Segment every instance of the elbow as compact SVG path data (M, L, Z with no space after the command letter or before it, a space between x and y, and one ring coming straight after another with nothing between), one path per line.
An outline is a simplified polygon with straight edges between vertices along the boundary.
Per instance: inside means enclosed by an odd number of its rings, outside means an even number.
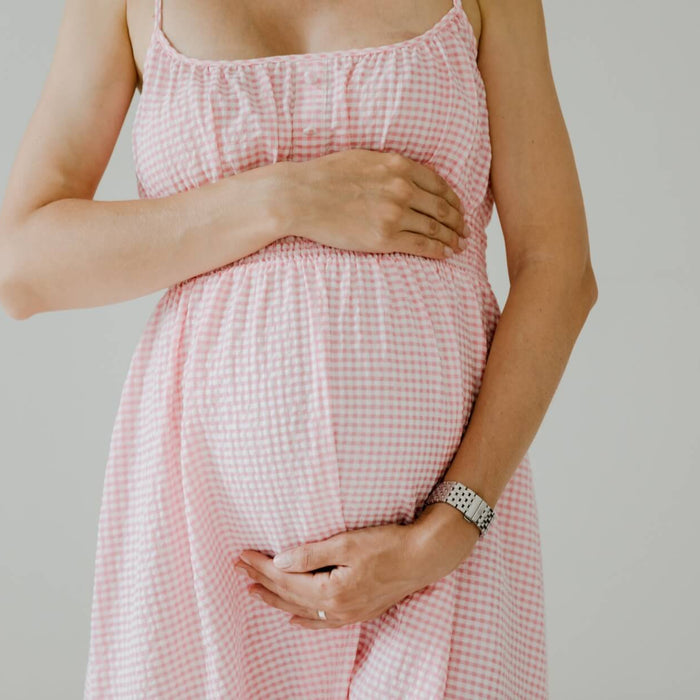
M6 291L5 284L3 280L0 284L0 305L9 317L15 320L25 320L34 315L34 311L15 293Z
M584 272L582 282L583 295L589 308L593 307L597 301L598 297L598 287L595 275L589 260Z
M10 236L3 231L0 235L0 305L9 317L15 320L26 320L36 313L30 306L30 296L27 285L23 280L20 266L17 261L18 256L9 243Z

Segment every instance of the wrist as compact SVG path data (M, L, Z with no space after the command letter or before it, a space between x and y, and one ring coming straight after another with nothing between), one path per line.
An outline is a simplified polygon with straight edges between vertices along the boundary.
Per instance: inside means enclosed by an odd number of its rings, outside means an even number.
M264 240L259 247L270 244L281 238L290 235L293 201L293 193L292 176L294 163L290 161L280 161L245 171L228 180L231 184L242 188L239 198L242 198L242 204L246 207L254 210L257 223L255 227L256 235ZM230 215L240 220L241 210L238 206Z
M266 167L270 169L269 175L266 179L266 185L268 189L268 208L273 224L275 240L292 235L299 230L298 223L298 195L297 180L299 176L300 168L305 162L281 161Z
M480 531L477 525L465 519L460 511L450 504L443 502L437 502L427 506L411 524L411 545L415 557L423 563L422 568L428 581L425 586L450 573L468 558L480 536Z

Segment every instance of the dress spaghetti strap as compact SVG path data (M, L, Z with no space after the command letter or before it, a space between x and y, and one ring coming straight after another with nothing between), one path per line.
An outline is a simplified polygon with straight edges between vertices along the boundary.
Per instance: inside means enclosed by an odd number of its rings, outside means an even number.
M155 29L162 30L162 0L155 0L154 23ZM453 0L456 2L459 0Z

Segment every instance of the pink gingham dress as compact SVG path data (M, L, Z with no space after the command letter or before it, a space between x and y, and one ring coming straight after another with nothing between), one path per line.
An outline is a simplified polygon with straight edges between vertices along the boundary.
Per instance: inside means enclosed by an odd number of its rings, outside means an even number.
M441 261L416 255L353 252L312 242L301 230L237 261L180 282L166 290L150 316L129 366L112 434L99 520L85 699L402 700L547 698L547 679L541 551L532 472L527 454L495 506L497 516L466 562L445 577L404 599L374 620L318 631L288 625L290 615L246 594L247 579L232 566L243 548L270 554L352 529L413 520L452 460L471 414L500 310L486 274L486 233L494 202L489 181L491 157L485 87L477 67L477 42L460 0L424 34L392 44L308 54L279 55L239 60L206 60L183 55L168 40L161 24L161 0L155 0L155 22L145 61L143 86L133 127L133 148L139 197L159 198L277 161L310 159L352 148L399 152L440 172L462 198L472 235L467 250Z

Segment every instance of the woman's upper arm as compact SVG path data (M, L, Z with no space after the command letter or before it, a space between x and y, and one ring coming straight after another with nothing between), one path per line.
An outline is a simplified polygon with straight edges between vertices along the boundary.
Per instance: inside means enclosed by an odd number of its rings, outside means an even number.
M0 213L0 225L4 234L12 230L14 224L40 206L61 198L92 198L108 163L130 105L137 82L137 74L126 23L126 0L66 0L51 65L36 106L20 143L10 174Z
M583 201L572 148L558 99L551 70L541 0L480 0L482 20L479 54L479 67L486 86L492 148L491 185L505 239L509 272L512 277L523 263L535 260L551 260L579 265L584 269L590 265L588 236Z

